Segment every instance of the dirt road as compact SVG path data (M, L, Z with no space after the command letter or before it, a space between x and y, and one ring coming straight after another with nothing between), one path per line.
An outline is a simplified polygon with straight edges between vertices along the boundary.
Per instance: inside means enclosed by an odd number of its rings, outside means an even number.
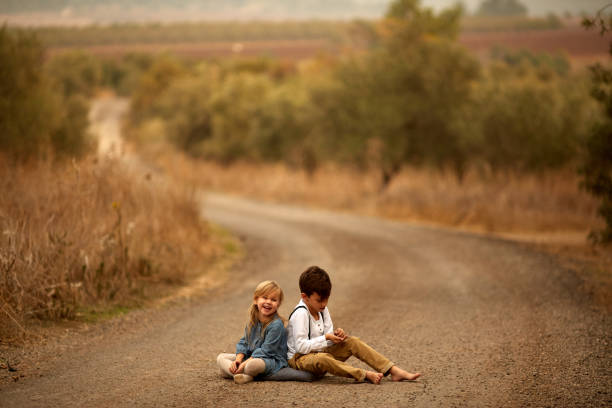
M148 310L135 311L119 319L78 330L73 329L39 349L27 350L20 358L18 382L0 382L0 407L80 407L324 406L415 406L420 407L485 406L612 406L612 320L609 313L595 305L577 274L558 265L553 259L515 243L441 229L435 229L375 219L280 206L209 194L203 204L206 218L234 232L243 241L246 257L230 271L229 284L200 299L185 300ZM256 282L275 278L285 290L286 301L280 310L286 317L298 300L297 276L312 263L328 269L334 285L329 307L336 325L365 340L407 370L424 373L421 381L397 384L385 379L380 386L331 377L312 383L257 382L241 386L220 378L214 361L219 352L232 352L245 324L246 312ZM102 121L117 121L123 109L100 109Z
M0 406L86 406L284 406L370 406L382 404L393 406L608 406L612 405L610 365L611 316L593 306L574 273L562 269L551 259L516 244L465 234L379 220L258 203L211 194L204 205L207 218L239 234L248 254L233 270L230 285L203 299L147 311L137 311L124 318L68 337L53 345L39 367L23 379L0 390ZM334 286L329 306L336 325L362 338L407 369L424 373L420 382L399 384L385 380L378 386L330 377L312 384L261 382L238 386L218 376L214 361L217 353L231 350L240 336L253 287L261 279L279 280L288 297L281 310L286 316L297 301L297 275L310 264L317 264L329 270Z

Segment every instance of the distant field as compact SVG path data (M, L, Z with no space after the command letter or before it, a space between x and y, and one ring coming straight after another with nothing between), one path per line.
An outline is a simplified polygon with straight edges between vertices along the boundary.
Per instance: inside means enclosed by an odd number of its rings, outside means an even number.
M343 51L342 43L329 38L315 39L236 41L221 41L157 42L114 44L104 44L85 46L49 46L49 52L51 56L74 48L83 48L97 55L109 57L118 57L124 54L137 52L152 53L169 52L180 56L192 58L213 58L233 56L263 56L296 60L309 58L324 53L335 55ZM465 32L460 35L458 42L480 57L485 58L493 47L500 46L512 49L524 49L536 52L563 53L578 64L607 59L610 36L601 37L596 31L587 31L579 27L570 27L559 29L549 30Z
M461 35L458 41L471 51L480 56L486 56L492 47L501 46L513 49L526 49L534 52L565 53L571 60L588 62L607 59L609 46L612 39L609 35L602 37L595 31L588 31L580 27L568 27L563 29L549 30L515 31L485 32L466 32Z
M209 42L157 43L114 45L95 45L84 47L50 47L48 52L50 56L77 48L86 50L96 55L107 57L119 57L125 54L134 53L169 53L188 58L212 58L237 56L254 57L259 56L297 60L310 58L321 53L336 54L339 49L338 45L328 40L275 40L271 41L258 41L236 42L221 41Z

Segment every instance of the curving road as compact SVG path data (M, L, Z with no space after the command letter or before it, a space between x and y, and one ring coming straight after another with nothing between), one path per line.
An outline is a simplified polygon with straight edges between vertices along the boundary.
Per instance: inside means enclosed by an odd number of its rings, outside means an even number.
M612 324L609 313L596 307L576 274L559 266L553 259L519 244L468 234L376 219L255 202L223 195L208 194L203 204L206 218L234 232L243 241L246 257L230 271L229 283L200 300L186 300L154 309L135 311L124 317L82 330L70 330L66 335L22 356L21 371L25 376L17 382L0 384L0 407L23 407L304 406L394 406L441 407L612 406L611 344ZM286 317L298 299L297 277L307 266L317 264L329 271L334 285L329 305L335 324L366 341L406 369L423 373L420 382L396 383L386 380L379 386L329 376L315 383L259 382L238 386L218 376L215 361L217 353L231 351L242 332L254 285L264 279L276 279L285 290L286 301L280 310Z
M513 243L466 234L380 220L254 202L211 193L205 200L205 217L233 231L243 240L247 255L233 270L228 286L203 299L147 311L139 311L110 324L73 335L50 348L57 355L34 374L0 390L0 406L246 406L299 406L308 405L361 406L384 404L395 406L610 406L610 316L594 307L574 274L557 266L552 259ZM215 365L216 353L231 350L240 336L253 287L262 279L277 279L285 290L287 299L281 310L286 316L297 301L297 277L302 270L313 263L329 270L334 286L329 306L337 325L362 338L408 370L423 372L423 380L413 383L393 383L386 380L379 386L330 377L315 383L255 383L239 386L218 377Z

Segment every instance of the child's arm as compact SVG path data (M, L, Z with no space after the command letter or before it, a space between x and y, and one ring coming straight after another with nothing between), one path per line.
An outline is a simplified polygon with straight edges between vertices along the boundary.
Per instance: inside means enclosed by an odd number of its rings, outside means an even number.
M245 327L243 336L238 342L236 346L236 354L242 354L247 355L248 353L247 329L247 327Z
M230 372L235 372L248 354L247 328L245 326L245 331L243 337L239 341L236 346L236 359L230 367Z
M313 337L310 340L308 337L310 321L309 312L305 309L298 309L293 314L290 321L289 329L294 340L295 352L301 354L307 354L316 351L321 351L333 343L330 341L326 340L328 325L331 325L331 319L325 322L324 330L325 334L321 336ZM328 313L325 317L326 320L329 315ZM333 333L333 326L331 331Z
M333 323L327 306L322 313L324 322L324 329L325 337L327 341L327 345L330 346L334 344L340 343L346 339L343 329L338 329L334 330Z

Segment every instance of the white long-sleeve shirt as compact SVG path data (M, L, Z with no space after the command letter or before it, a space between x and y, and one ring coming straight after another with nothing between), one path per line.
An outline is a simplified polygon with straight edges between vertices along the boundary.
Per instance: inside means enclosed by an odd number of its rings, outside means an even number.
M288 337L287 340L288 352L287 356L290 360L295 353L303 354L307 354L311 352L321 351L327 347L333 345L333 342L325 339L326 333L333 333L333 323L327 307L322 312L319 312L319 319L315 320L308 310L308 306L301 299L296 307L305 306L294 311L288 323L287 330ZM310 340L309 337L309 329L310 331Z

